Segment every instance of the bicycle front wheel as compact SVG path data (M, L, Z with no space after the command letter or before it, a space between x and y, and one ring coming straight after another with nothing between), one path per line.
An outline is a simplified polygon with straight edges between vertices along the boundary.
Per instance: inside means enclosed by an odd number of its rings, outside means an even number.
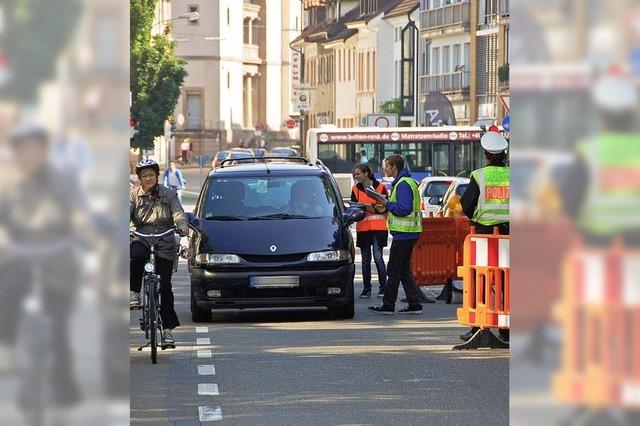
M149 306L149 316L148 331L150 339L151 356L151 360L153 364L157 364L157 354L158 324L158 313L157 302L156 281L151 281L149 291L150 292L148 300Z

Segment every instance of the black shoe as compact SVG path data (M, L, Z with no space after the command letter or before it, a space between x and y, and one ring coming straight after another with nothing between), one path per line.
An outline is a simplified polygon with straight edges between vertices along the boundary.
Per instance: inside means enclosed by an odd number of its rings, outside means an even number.
M383 287L380 287L378 292L377 297L381 299L384 295L384 291L385 291Z
M398 313L399 315L422 314L423 310L422 306L420 305L410 305L405 308L401 309Z
M389 315L393 315L395 310L394 307L386 305L378 305L374 306L371 306L367 308L368 311L380 314Z
M459 336L461 340L466 341L467 341L480 329L476 327L472 327L468 332Z
M364 289L360 295L359 297L362 299L366 298L370 298L371 296L371 289Z

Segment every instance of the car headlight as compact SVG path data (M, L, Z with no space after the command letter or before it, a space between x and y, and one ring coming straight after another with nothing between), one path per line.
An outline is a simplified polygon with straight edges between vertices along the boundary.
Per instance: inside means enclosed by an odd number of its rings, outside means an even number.
M198 254L195 258L196 263L203 264L210 264L208 265L217 264L237 264L241 262L239 256L231 254L210 254L204 253L202 254Z
M328 251L316 252L312 253L307 256L307 261L312 262L335 261L340 261L351 260L351 256L349 252L345 250L335 250L333 251Z

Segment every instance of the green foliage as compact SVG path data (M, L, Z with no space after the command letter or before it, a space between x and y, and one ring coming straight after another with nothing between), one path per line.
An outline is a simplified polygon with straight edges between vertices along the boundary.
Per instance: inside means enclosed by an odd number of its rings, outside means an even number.
M394 99L387 101L382 104L380 109L382 113L391 114L395 114L399 117L401 117L401 113L402 109L400 99ZM399 121L399 127L409 127L411 122L403 121Z
M151 36L156 0L130 0L130 87L132 94L131 116L138 122L137 128L138 132L131 142L133 147L148 148L153 148L154 138L163 134L165 120L171 116L177 103L182 85L187 74L184 69L185 61L174 56L175 43L169 40L170 26L166 27L164 34Z
M399 99L393 99L383 103L381 106L381 112L386 113L394 113L400 115L401 111L401 103Z
M82 11L82 0L1 0L0 5L5 15L5 30L0 36L0 50L6 54L11 80L0 89L0 98L18 102L23 104L32 103L36 100L40 85L55 76L57 60L62 50L68 43L76 28L76 24Z

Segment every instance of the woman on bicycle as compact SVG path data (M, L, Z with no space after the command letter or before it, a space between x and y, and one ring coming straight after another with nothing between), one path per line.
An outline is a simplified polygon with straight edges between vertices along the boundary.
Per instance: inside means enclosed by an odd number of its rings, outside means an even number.
M154 233L158 234L166 231L176 225L179 234L188 235L188 222L178 198L176 192L158 183L160 171L159 164L152 160L143 160L138 163L135 170L141 182L141 186L130 191L130 226L145 234ZM163 328L163 341L168 346L175 346L175 341L170 330L180 325L175 311L171 280L177 249L174 235L170 234L158 240L156 244L156 270L160 277L160 312ZM130 307L138 307L140 303L140 293L144 271L144 264L148 261L150 252L149 243L143 239L135 237L130 243Z

